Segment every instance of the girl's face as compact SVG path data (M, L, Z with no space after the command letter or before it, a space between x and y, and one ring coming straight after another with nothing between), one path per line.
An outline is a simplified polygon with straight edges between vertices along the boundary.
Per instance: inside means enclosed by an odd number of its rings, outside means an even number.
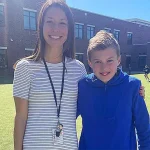
M68 35L68 21L66 16L64 12L61 8L57 7L51 7L47 12L44 18L43 33L44 38L46 43L45 42L46 46L47 46L51 48L63 48L63 45L67 39Z

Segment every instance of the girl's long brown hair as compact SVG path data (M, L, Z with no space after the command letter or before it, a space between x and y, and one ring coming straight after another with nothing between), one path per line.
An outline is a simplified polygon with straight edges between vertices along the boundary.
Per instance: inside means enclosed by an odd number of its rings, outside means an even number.
M40 11L38 19L38 28L37 26L38 38L37 43L34 51L32 55L24 58L23 59L33 60L34 61L38 61L44 58L45 50L45 40L43 34L44 16L45 18L46 12L47 12L49 8L53 7L57 7L61 8L64 12L67 18L68 22L68 35L67 39L64 44L63 47L63 56L65 56L74 59L75 57L74 39L74 22L72 13L70 9L67 5L63 0L47 0L43 5ZM14 64L13 68L15 69L16 65L20 60L19 60Z

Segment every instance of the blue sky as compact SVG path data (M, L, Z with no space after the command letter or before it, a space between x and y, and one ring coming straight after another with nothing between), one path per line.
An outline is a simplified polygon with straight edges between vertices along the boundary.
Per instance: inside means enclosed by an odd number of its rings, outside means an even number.
M150 0L66 0L67 4L71 7L72 7L88 11L100 14L117 18L121 19L125 19L138 18L143 20L150 21Z

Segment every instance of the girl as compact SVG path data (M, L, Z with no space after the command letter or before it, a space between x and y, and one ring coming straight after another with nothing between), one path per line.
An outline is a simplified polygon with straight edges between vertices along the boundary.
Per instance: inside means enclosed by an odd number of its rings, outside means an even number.
M39 17L38 29L39 33L39 40L38 45L33 55L18 62L15 69L13 92L16 108L15 126L14 133L14 142L15 150L50 150L54 149L69 150L73 150L77 149L76 119L76 106L78 87L78 82L86 73L84 65L78 61L74 59L74 24L71 11L65 3L60 0L52 0L46 2L43 6L40 12Z

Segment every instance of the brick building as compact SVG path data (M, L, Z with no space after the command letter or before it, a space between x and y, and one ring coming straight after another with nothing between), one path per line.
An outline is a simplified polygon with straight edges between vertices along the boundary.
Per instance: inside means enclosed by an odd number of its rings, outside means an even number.
M139 71L137 70L142 70L146 63L150 66L150 22L138 20L139 19L122 20L93 13L82 10L71 8L74 16L75 23L75 27L76 57L84 63L88 70L88 67L86 53L87 48L89 39L98 31L103 29L114 34L114 35L119 42L120 46L121 46L122 64L124 70L127 70L129 64L131 64L132 70ZM37 26L37 22L36 22L39 10L42 4L45 0L0 0L0 75L4 75L4 72L13 73L12 65L19 59L25 56L30 55L33 51L36 43L37 31L36 32Z

